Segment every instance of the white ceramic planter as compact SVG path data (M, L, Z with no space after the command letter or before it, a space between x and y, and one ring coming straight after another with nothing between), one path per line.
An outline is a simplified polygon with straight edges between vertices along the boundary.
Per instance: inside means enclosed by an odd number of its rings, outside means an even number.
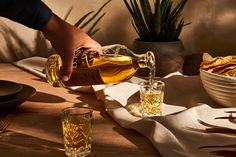
M170 73L178 71L182 73L182 69L184 61L184 47L181 41L182 40L171 42L148 42L137 40L136 39L133 43L133 48L136 54L137 53L138 54L143 53L149 51L153 51L155 55L156 59L156 76L164 77L165 76ZM141 72L142 74L140 75L146 75L149 73L147 72Z

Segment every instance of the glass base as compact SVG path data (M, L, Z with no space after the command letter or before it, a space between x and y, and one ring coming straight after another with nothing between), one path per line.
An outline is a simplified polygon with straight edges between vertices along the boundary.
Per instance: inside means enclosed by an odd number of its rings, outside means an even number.
M79 148L66 148L65 153L68 157L85 157L89 156L89 155L91 152L91 148L86 148L83 147Z

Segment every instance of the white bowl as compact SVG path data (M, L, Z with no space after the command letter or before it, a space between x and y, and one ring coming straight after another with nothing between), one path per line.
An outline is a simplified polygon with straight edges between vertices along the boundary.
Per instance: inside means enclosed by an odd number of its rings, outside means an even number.
M226 107L235 107L236 105L236 77L230 77L208 72L204 70L200 69L200 77L202 81L203 85L204 88L211 98L220 104Z

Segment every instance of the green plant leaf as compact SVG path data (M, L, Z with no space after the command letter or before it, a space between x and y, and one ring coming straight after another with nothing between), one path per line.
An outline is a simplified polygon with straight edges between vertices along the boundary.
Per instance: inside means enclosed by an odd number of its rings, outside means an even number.
M156 0L155 7L154 21L155 20L154 26L155 30L154 28L155 32L155 34L157 37L160 33L161 29L161 23L162 25L161 20L161 7L160 0Z
M152 0L132 0L128 1L130 2L129 4L127 0L124 0L125 4L127 7L132 17L134 22L132 24L134 28L138 34L140 38L140 40L147 41L174 41L178 40L178 39L183 27L186 26L183 19L180 19L182 11L187 2L187 0L182 0L173 8L172 9L173 0L153 0L153 3L149 2ZM152 8L154 8L154 12L153 14Z
M139 21L137 17L135 16L137 16L134 12L130 5L127 1L128 0L124 0L124 2L126 6L128 9L128 10L133 18L132 24L135 30L140 37L142 36L142 30L140 25L139 27ZM131 4L131 1L130 2Z
M132 21L132 25L139 36L141 36L141 35L138 30L134 22L135 21Z
M135 30L140 37L142 37L142 29L140 25L139 24L139 18L138 20L137 16L133 10L130 5L127 1L128 0L124 0L124 2L128 10L133 18L132 24ZM132 1L129 2L132 3Z
M152 12L151 7L149 1L150 0L139 0L142 10L145 20L146 23L149 29L150 30L154 29L153 28L152 21Z
M173 33L171 38L176 39L174 40L178 40L178 38L177 38L180 34L182 30L184 22L182 19L181 19L177 27L178 28L174 28L176 29L172 32L175 32Z
M170 15L170 21L176 22L180 16L181 11L182 11L184 6L187 1L188 0L183 0L179 3L178 4L173 10Z
M166 21L168 17L168 16L171 12L172 5L172 1L170 0L165 0L161 2L161 12L162 22L166 23L163 21Z
M148 31L149 33L149 31L146 24L144 19L142 15L139 7L137 2L135 1L137 0L131 0L131 5L136 16L136 19L135 24L137 20L138 24L139 27L140 25L141 30L140 34L145 38L148 38L149 34Z
M145 20L142 15L141 10L139 7L138 3L134 0L130 0L130 4L125 0L124 0L125 4L126 4L127 8L131 8L129 10L131 14L132 16L133 14L133 19L137 29L135 30L138 30L140 37L140 38L147 39L151 38L152 35L150 34L150 30L149 30L145 21Z

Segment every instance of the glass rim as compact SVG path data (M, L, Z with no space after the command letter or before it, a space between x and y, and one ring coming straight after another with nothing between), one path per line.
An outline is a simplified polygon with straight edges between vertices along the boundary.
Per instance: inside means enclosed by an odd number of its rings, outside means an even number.
M71 112L68 112L74 109L86 109L86 111L80 112L76 113L78 112L73 113L73 115L83 115L92 114L93 110L91 107L76 106L71 106L73 107L67 107L62 109L61 111L63 115L69 114Z
M146 80L139 83L140 86L148 86L153 85L164 86L165 84L166 83L160 80L153 80L152 84L150 84L150 82Z

